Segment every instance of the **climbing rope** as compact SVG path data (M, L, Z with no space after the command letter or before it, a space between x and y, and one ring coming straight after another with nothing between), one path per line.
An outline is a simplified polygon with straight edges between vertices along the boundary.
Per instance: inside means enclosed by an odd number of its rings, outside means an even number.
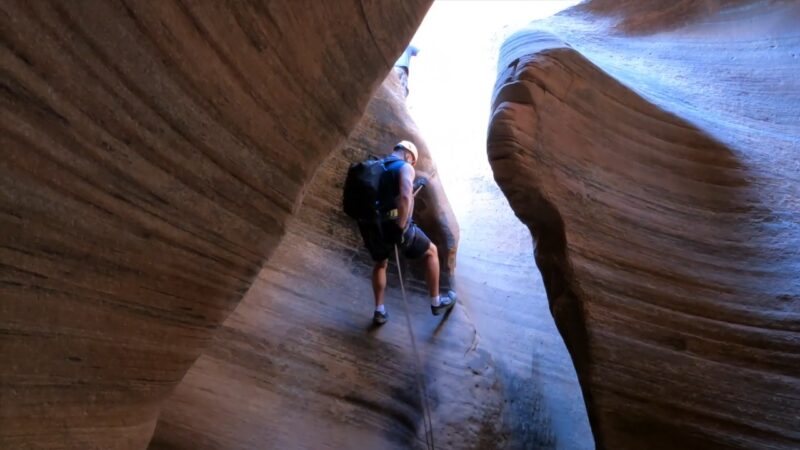
M421 359L418 351L410 317L409 308L400 264L398 247L395 244L395 257L404 305L404 310L413 350L415 356L417 385L422 404L423 414L423 420L426 430L426 443L429 450L435 450L433 436L433 430L430 410L428 402L427 391L423 373Z

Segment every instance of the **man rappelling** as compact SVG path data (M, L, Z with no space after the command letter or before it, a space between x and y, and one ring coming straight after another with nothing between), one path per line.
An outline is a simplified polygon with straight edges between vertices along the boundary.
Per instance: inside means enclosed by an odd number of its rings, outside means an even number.
M415 166L419 155L415 145L408 141L402 141L395 145L391 154L384 159L367 161L351 166L345 186L344 201L344 212L358 220L359 229L366 247L375 263L372 274L372 283L375 305L373 322L379 325L387 322L388 316L384 303L388 259L395 249L409 259L422 260L425 266L425 275L431 302L431 310L434 315L440 315L452 308L456 301L456 293L450 290L446 295L440 295L439 288L440 267L437 248L420 228L413 222ZM426 181L421 177L417 183L421 189Z

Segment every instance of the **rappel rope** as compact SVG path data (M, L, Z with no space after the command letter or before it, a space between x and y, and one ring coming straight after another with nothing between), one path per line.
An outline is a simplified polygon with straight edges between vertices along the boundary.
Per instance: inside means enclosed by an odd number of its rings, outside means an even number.
M415 355L415 361L417 368L416 378L423 411L423 419L426 430L426 443L429 450L435 450L433 436L433 430L431 416L428 401L426 385L422 371L422 365L420 356L418 351L410 317L409 308L400 264L398 247L395 244L395 257L404 305L404 310L409 332L411 338L412 348Z
M413 350L415 357L417 386L418 388L423 410L423 420L426 431L426 443L429 450L435 450L433 434L432 420L428 401L427 388L424 378L422 367L421 359L418 351L410 317L409 307L400 264L398 246L394 245L396 263L401 289L404 306L404 310ZM422 189L423 185L413 192L414 197Z

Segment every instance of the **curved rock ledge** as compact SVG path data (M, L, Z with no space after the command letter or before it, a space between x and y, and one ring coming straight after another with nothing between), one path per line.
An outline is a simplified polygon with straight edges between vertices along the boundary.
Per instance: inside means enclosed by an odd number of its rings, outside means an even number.
M371 326L372 294L369 278L372 265L352 220L341 212L341 192L347 166L372 154L386 155L399 139L413 139L420 151L419 171L430 178L421 215L414 218L424 225L439 248L448 249L441 259L454 261L458 230L427 148L407 114L399 80L393 71L370 103L366 113L340 152L335 152L320 168L285 238L235 312L225 322L210 348L201 356L164 406L150 449L273 448L367 448L394 449L425 448L423 419L415 379L416 367L405 321L397 278L392 264L388 278L387 307L391 320L377 330ZM412 320L424 362L438 449L490 448L502 442L500 416L503 400L491 356L476 346L475 329L460 307L445 322L431 316L423 281L408 279Z
M796 448L800 443L797 412L800 405L800 277L800 214L797 172L800 135L800 87L796 78L800 40L791 18L800 15L796 2L752 2L737 8L723 8L691 23L665 23L651 26L672 31L634 38L622 35L625 10L617 10L613 20L590 14L592 2L514 35L504 44L488 141L488 154L496 179L519 218L528 225L535 240L535 258L544 279L554 318L576 365L598 448ZM552 34L564 35L574 48Z
M44 2L4 2L0 8L3 71L0 186L0 448L144 448L150 439L162 404L236 305L278 244L310 180L325 157L345 139L363 113L371 97L420 22L430 2L419 0L404 2Z

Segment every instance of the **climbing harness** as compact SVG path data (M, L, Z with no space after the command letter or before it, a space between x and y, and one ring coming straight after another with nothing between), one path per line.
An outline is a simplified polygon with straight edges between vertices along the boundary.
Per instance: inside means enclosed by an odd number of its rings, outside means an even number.
M423 420L426 430L426 443L429 450L435 450L433 436L433 430L430 410L428 402L427 391L422 369L421 359L418 351L410 317L409 308L400 264L398 246L394 245L395 257L404 305L404 310L413 350L415 356L417 385L422 404L423 414Z

